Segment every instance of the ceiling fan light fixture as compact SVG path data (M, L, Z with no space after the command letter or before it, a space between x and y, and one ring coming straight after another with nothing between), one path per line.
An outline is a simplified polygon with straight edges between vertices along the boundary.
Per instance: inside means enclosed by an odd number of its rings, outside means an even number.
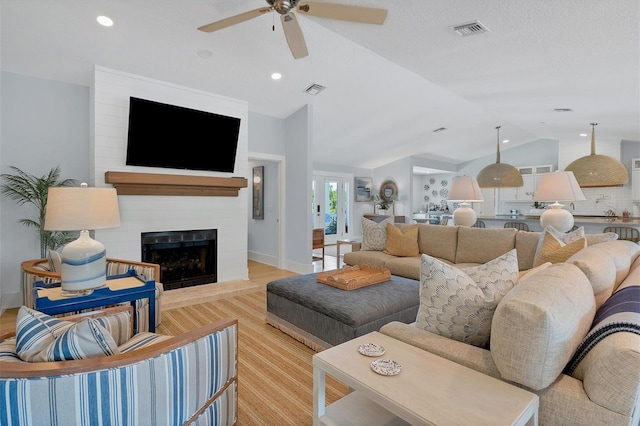
M477 176L477 181L480 188L497 188L520 187L524 186L523 179L519 171L515 167L505 163L500 163L500 141L499 132L500 126L497 126L497 148L496 163L487 166L481 170Z
M574 161L567 166L564 170L573 172L580 187L601 187L620 186L628 182L628 172L623 163L609 156L595 154L595 126L599 123L591 123L592 128L591 149L591 154L580 158Z

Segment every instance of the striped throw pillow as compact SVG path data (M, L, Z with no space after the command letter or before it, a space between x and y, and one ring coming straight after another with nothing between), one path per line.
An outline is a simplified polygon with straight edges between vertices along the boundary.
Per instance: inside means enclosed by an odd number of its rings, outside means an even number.
M113 338L107 330L91 317L76 323L61 320L23 306L19 310L16 325L16 347L18 356L24 361L33 362L59 361L80 359L118 354L119 350Z

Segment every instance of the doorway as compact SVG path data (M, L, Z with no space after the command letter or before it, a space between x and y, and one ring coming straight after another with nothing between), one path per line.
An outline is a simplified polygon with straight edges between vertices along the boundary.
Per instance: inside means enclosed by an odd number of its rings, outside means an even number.
M325 245L336 244L338 239L344 239L349 237L351 204L350 206L351 195L351 182L354 178L349 175L342 175L323 173L314 174L312 182L312 222L314 228L323 228L325 235Z

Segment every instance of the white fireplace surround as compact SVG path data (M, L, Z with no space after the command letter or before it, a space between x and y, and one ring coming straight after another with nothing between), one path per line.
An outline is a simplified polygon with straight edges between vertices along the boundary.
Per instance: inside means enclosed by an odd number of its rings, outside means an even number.
M224 177L246 177L248 172L248 106L245 102L168 83L96 66L94 82L91 92L91 148L90 153L92 184L98 187L111 186L105 183L105 171L116 171ZM142 232L169 231L187 229L218 229L218 282L248 278L247 260L248 222L248 188L242 188L237 197L213 196L118 195L121 219L121 227L96 231L96 238L106 246L108 257L141 261L140 237ZM125 166L129 101L130 96L241 118L235 168L234 173L222 173ZM215 152L215 145L206 149Z

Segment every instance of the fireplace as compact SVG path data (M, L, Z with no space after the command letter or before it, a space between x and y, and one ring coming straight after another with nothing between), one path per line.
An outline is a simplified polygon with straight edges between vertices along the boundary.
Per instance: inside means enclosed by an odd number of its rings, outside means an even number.
M142 261L159 264L161 271L161 280L165 290L192 286L217 282L217 229L206 229L202 230L150 232L141 234Z

